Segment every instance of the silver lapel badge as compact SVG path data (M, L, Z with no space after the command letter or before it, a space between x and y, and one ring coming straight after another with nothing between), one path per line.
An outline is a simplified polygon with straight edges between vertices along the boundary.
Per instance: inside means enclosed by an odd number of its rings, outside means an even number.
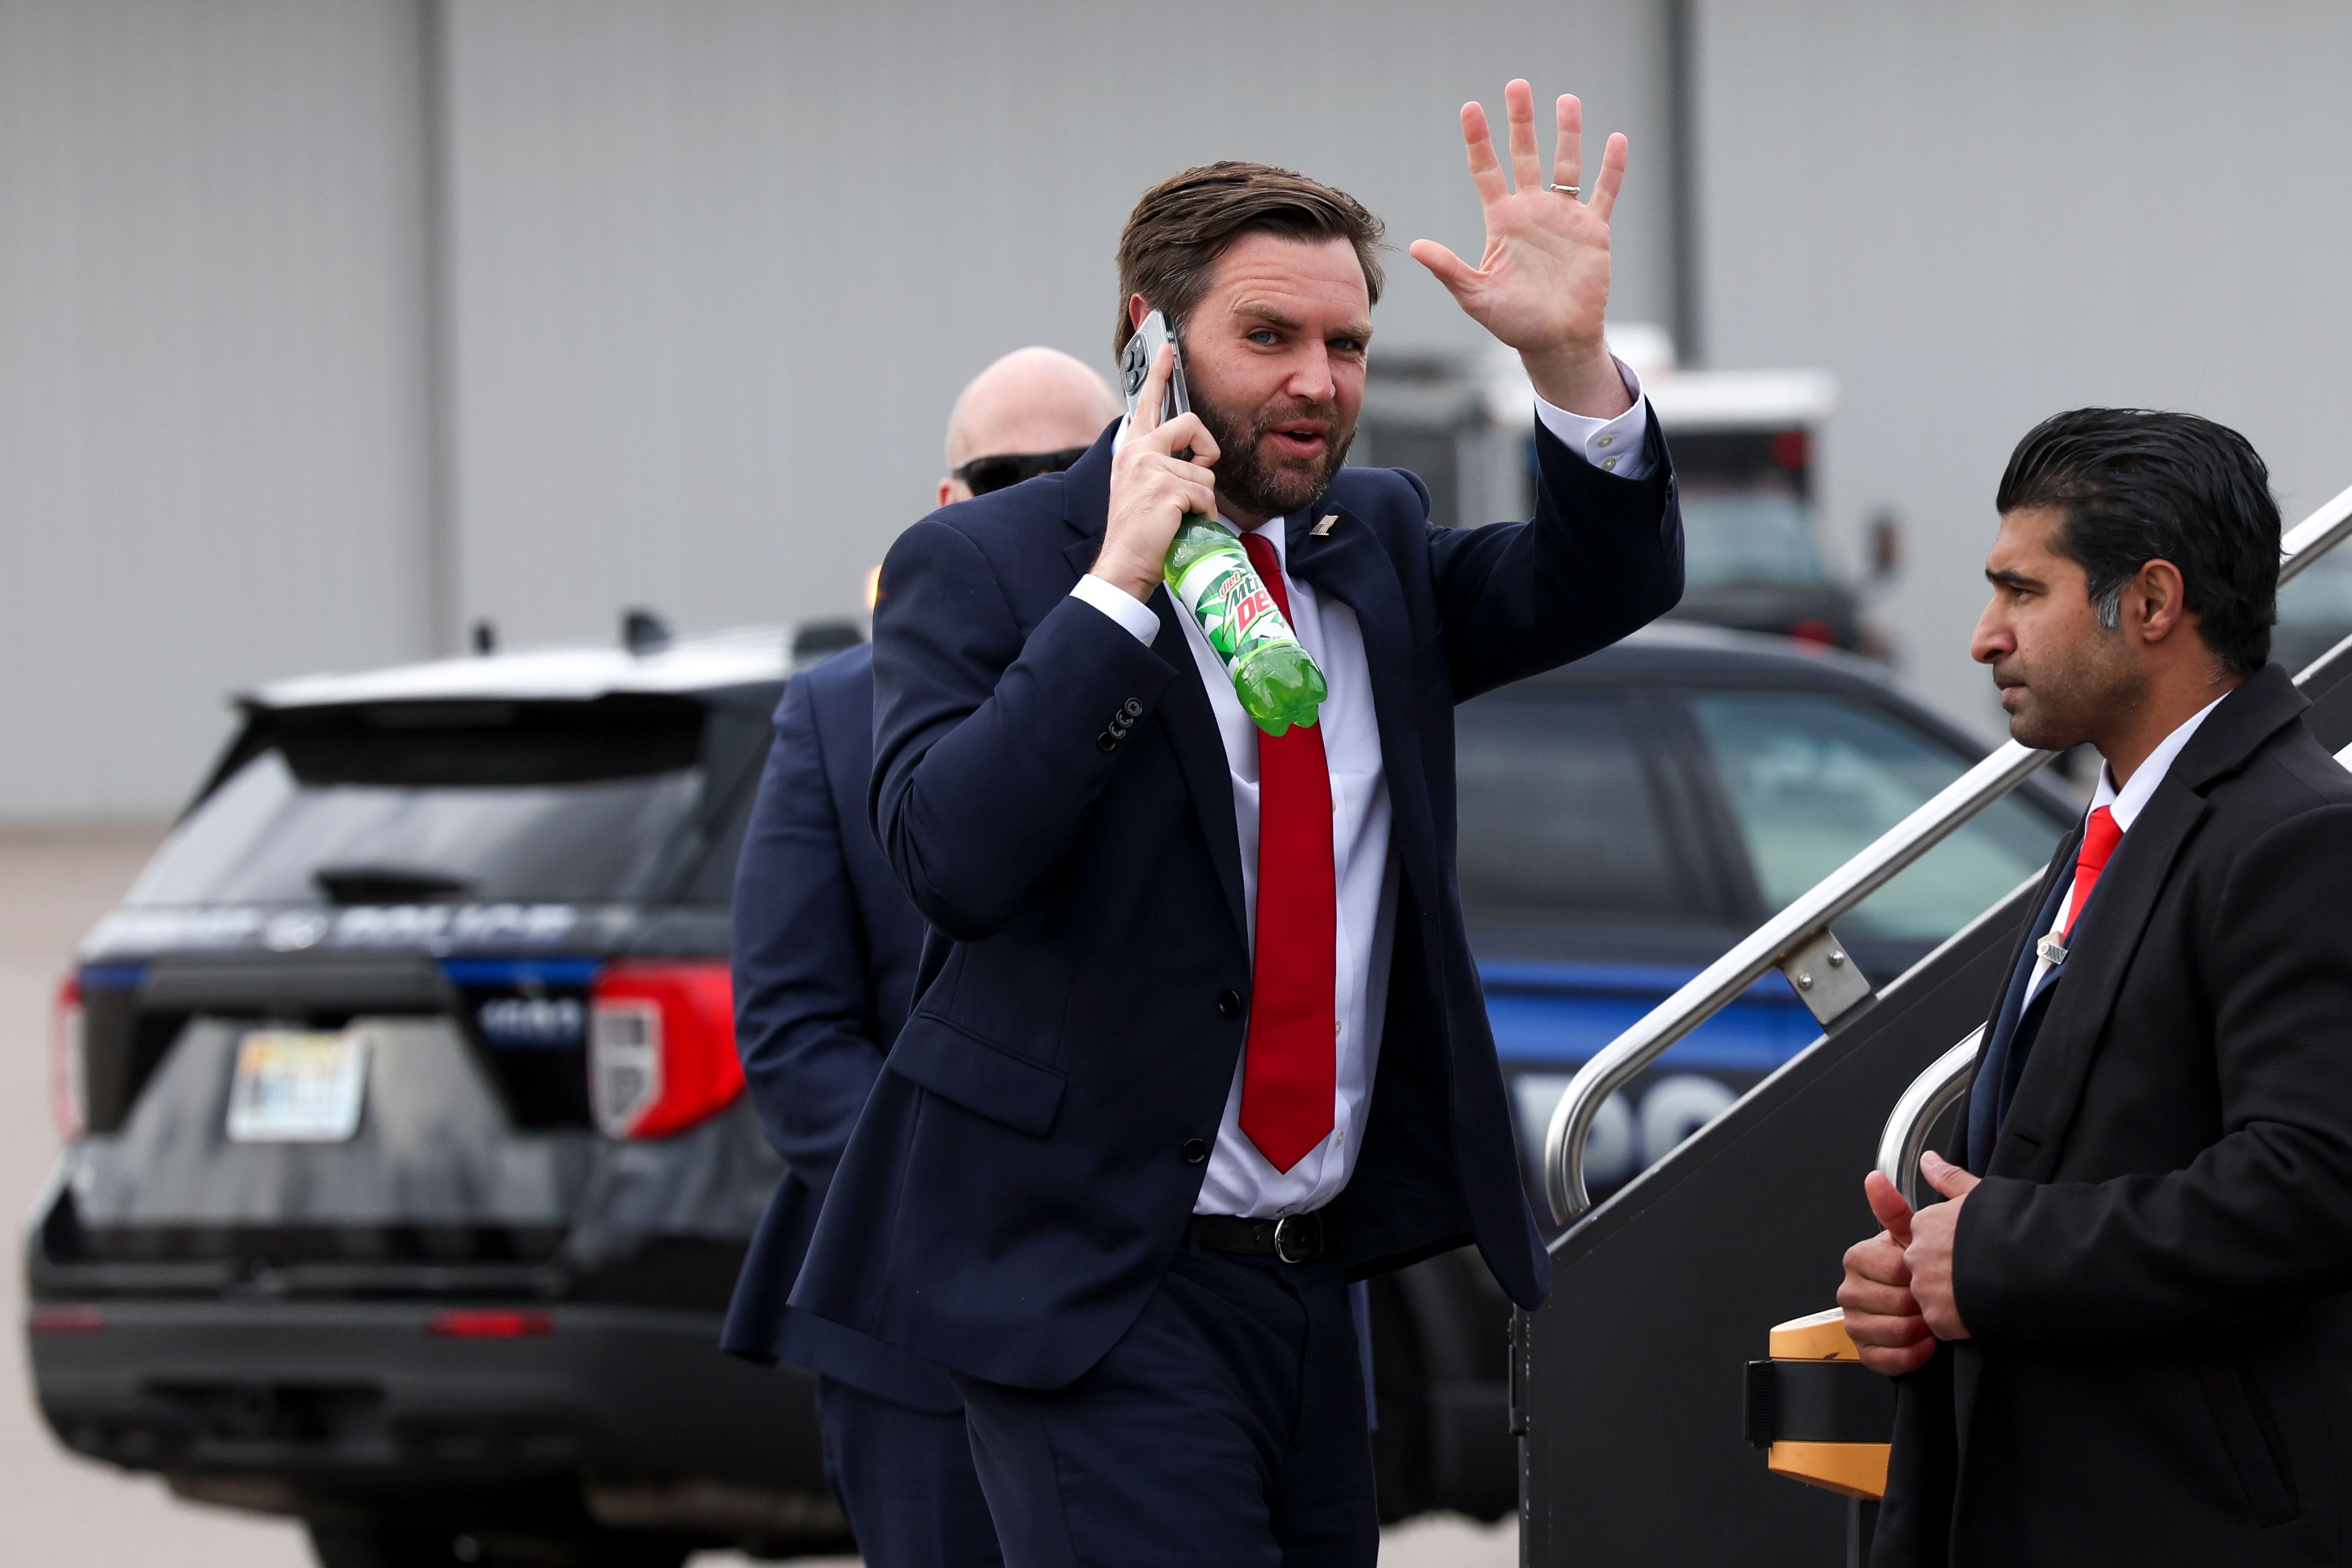
M1339 513L1333 512L1323 516L1309 531L1311 537L1327 537L1339 518Z
M2063 965L2068 955L2068 950L2055 934L2045 934L2037 942L2036 950L2038 957L2054 968Z

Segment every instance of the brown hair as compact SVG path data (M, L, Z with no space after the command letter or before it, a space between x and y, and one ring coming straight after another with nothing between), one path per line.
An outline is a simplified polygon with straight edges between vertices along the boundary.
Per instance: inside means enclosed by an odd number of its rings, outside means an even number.
M1127 301L1139 293L1178 327L1206 291L1214 264L1237 238L1249 232L1267 232L1304 242L1344 238L1351 244L1362 268L1370 302L1378 303L1384 278L1376 252L1382 247L1384 226L1354 197L1301 174L1263 163L1227 160L1189 169L1155 185L1141 195L1122 232L1118 253L1121 294L1113 353L1123 351L1133 331Z

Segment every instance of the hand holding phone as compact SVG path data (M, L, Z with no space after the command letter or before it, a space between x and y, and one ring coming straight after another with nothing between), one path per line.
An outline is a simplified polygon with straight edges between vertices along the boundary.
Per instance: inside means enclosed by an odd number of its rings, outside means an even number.
M1129 395L1129 411L1126 433L1113 459L1107 530L1092 572L1143 602L1160 582L1168 547L1187 512L1213 519L1217 512L1213 466L1219 455L1216 443L1198 416L1171 404L1183 396L1176 346L1158 311L1146 318L1156 345L1140 330L1122 360L1122 379ZM1141 362L1141 377L1131 374L1130 361Z
M1121 387L1131 417L1151 373L1162 358L1161 349L1168 349L1168 369L1160 396L1153 401L1160 423L1190 411L1189 395L1180 353L1162 311L1150 310L1129 339L1121 354Z
M1294 725L1313 725L1328 691L1326 680L1234 533L1217 522L1213 475L1196 458L1213 464L1218 451L1203 423L1191 412L1178 348L1161 313L1153 310L1139 325L1122 354L1122 384L1129 404L1126 436L1113 467L1109 524L1095 571L1143 600L1162 579L1218 657L1244 710L1265 734L1280 737ZM1145 570L1145 551L1152 551L1150 580L1131 581L1124 574ZM1106 558L1118 561L1111 573L1103 570Z

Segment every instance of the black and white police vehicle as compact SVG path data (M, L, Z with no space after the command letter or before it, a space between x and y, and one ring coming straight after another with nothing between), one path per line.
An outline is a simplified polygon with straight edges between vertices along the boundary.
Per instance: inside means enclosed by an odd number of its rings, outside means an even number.
M329 1565L479 1561L670 1563L711 1542L782 1552L845 1543L824 1480L806 1387L719 1353L716 1331L745 1243L780 1171L740 1092L726 954L730 873L788 657L775 632L622 647L520 653L278 683L242 697L242 726L193 805L123 900L88 937L58 1005L58 1104L72 1138L29 1236L30 1346L41 1409L69 1448L133 1469L161 1471L182 1496L303 1517Z
M726 957L731 874L791 651L778 631L668 641L641 624L626 646L504 654L269 685L246 694L229 748L124 901L87 937L56 1009L57 1101L68 1141L26 1234L29 1355L41 1411L69 1449L132 1471L160 1472L182 1497L301 1518L329 1568L458 1563L674 1564L703 1546L782 1556L849 1545L825 1484L806 1380L731 1361L716 1345L744 1247L782 1170L740 1091ZM1886 817L1925 799L1982 750L1899 696L1872 666L1776 639L1664 626L1581 664L1478 700L1460 713L1462 884L1506 1066L1532 1137L1575 1063ZM1506 1411L1506 1302L1464 1254L1374 1282L1382 1511L1441 1508L1497 1518L1517 1497ZM1882 894L1881 939L1903 950L1936 941L2046 857L2072 809L2034 785ZM1811 1037L1793 1005L1763 997L1664 1063L1626 1130L1628 1174Z

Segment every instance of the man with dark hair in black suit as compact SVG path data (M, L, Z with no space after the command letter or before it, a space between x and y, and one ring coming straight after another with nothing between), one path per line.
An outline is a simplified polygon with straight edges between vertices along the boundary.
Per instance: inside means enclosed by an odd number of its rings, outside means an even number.
M1923 1173L1944 1200L1913 1213L1881 1174L1865 1183L1882 1233L1849 1250L1840 1301L1865 1363L1899 1377L1895 1439L1873 1561L1882 1565L2260 1564L2344 1562L2352 1458L2342 1430L2352 1396L2352 929L2342 912L2352 861L2352 778L2311 736L2287 673L2267 662L2281 527L2262 460L2237 433L2187 415L2085 408L2053 417L2024 437L2000 483L1989 604L1972 649L1991 669L2016 740L2041 748L2094 745L2105 763L2084 826L2054 858L1988 1026L1968 1105L1965 1168L1929 1153Z

